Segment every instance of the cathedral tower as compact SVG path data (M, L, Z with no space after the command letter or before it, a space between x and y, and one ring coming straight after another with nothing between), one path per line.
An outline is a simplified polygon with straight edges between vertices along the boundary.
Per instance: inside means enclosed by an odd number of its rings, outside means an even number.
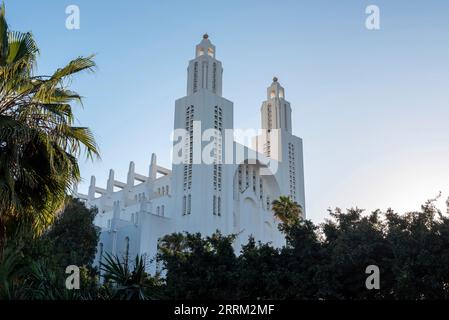
M210 234L219 229L226 232L227 228L226 217L228 202L231 191L226 191L223 186L233 181L227 181L231 175L226 171L233 170L222 163L225 156L225 129L233 129L233 103L222 97L222 77L223 71L221 62L216 59L216 49L206 33L202 40L196 47L194 60L189 61L187 83L187 96L176 101L175 108L175 118L174 129L180 131L185 130L186 134L184 141L175 137L174 146L173 177L175 184L176 205L174 214L177 221L187 231L199 231L204 234ZM181 157L184 163L178 162Z
M266 156L279 162L279 166L276 174L280 187L282 195L287 195L296 201L305 209L304 179L303 166L303 148L302 139L292 134L292 110L290 104L286 99L285 90L280 84L278 78L274 77L272 83L267 89L267 100L262 103L261 112L261 118L263 133L258 137L257 146L258 151Z
M267 100L263 104L261 109L262 117L262 129L270 130L275 129L280 129L287 132L291 134L292 132L291 110L290 103L285 100L285 91L278 81L279 80L275 77L271 86L267 88Z

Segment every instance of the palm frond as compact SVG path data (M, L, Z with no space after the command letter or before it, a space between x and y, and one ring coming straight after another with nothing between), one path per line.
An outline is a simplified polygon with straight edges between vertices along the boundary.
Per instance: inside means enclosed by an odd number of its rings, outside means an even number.
M15 31L13 32L9 32L8 37L9 44L8 45L8 55L6 60L6 64L12 64L23 59L27 59L29 64L33 64L37 55L39 51L31 33L23 33Z
M66 77L70 76L85 70L89 71L93 71L96 65L93 59L93 55L86 57L79 57L73 60L68 64L64 67L59 69L52 75L51 80L54 81L59 81Z
M6 61L8 52L8 27L5 16L5 6L3 2L2 5L0 9L0 66L3 66Z

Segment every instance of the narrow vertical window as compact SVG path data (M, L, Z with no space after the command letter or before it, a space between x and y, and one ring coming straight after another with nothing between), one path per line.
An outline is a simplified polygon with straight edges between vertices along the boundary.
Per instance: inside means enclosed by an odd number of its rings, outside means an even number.
M130 240L129 237L126 237L125 240L125 266L128 267L129 257L129 244Z
M247 165L245 165L245 187L246 189L249 188L249 166Z
M285 121L285 125L286 131L289 131L288 124L288 117L287 110L287 106L288 105L284 104L284 111Z
M253 192L256 193L256 168L253 168L252 181Z
M187 214L190 215L191 213L191 194L189 194L188 197L188 205Z
M238 172L238 182L239 192L242 192L243 191L242 184L242 176L243 174L242 169L242 165L239 165Z
M198 90L198 62L195 62L194 65L194 76L193 83L194 81L193 86L193 91L195 94Z
M216 93L216 89L217 75L217 65L214 61L213 66L213 74L212 81L213 81L212 85L212 89L214 93Z
M208 87L208 82L207 84L208 76L208 63L205 61L203 61L202 66L202 75L201 84L201 88L207 89Z

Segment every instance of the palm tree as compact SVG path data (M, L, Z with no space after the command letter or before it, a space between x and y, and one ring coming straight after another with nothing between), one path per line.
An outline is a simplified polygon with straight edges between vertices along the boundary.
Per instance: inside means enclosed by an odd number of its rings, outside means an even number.
M272 209L276 218L278 218L283 224L288 225L292 225L298 222L302 216L302 211L301 206L297 203L291 200L291 198L286 196L280 196L279 200L274 200L272 203Z
M74 115L72 111L72 103L81 103L81 96L68 88L70 77L84 70L92 71L95 65L91 57L79 57L49 76L38 76L34 74L38 49L31 33L22 33L9 30L5 17L5 6L0 7L0 252L5 238L10 237L20 228L29 226L37 236L44 231L53 221L57 212L62 208L66 194L81 179L77 160L83 149L89 159L99 155L93 135L88 128L74 126Z
M142 256L137 255L133 265L132 271L127 260L122 262L118 256L113 256L106 254L105 259L105 263L102 262L100 268L105 274L105 287L107 291L106 298L116 300L145 300L154 299L160 296L160 287L161 285L157 277L155 278L148 275L145 271L145 266L146 264Z

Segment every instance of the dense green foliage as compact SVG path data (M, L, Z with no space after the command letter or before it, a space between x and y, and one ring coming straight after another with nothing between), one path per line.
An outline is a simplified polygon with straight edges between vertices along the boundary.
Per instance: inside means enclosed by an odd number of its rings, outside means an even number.
M58 217L53 225L50 229L42 238L43 241L47 241L51 243L51 254L59 263L59 268L64 268L69 265L86 266L92 265L94 256L96 254L99 231L93 224L97 211L96 209L87 209L81 201L76 199L70 199L67 204L63 213Z
M92 290L97 288L98 279L96 270L91 268L98 240L99 232L93 224L93 220L96 214L96 210L86 208L83 203L78 200L69 198L64 210L58 217L55 223L48 231L38 238L33 235L31 229L29 234L22 233L15 239L9 240L0 258L0 298L7 299L69 299L78 298ZM78 292L65 290L66 268L69 264L81 267L82 290Z
M167 236L161 241L161 250L160 259L164 261L167 272L167 280L166 293L169 298L176 299L208 299L212 298L221 299L231 299L237 297L236 287L238 266L232 246L233 236L225 237L218 233L210 237L202 239L200 234L175 234Z
M390 210L384 213L377 211L365 216L362 210L352 209L344 213L338 209L330 213L331 218L318 227L310 221L300 219L294 223L287 219L280 227L285 233L288 244L279 250L265 244L256 244L251 238L238 255L234 255L232 248L232 237L225 237L219 234L204 239L198 234L177 234L166 237L162 242L159 257L166 267L166 297L172 299L388 299L449 299L449 275L445 271L449 261L449 218L441 213L434 205L434 201L429 201L420 211L399 215ZM377 265L380 269L380 290L368 290L364 284L368 276L365 272L368 265Z

